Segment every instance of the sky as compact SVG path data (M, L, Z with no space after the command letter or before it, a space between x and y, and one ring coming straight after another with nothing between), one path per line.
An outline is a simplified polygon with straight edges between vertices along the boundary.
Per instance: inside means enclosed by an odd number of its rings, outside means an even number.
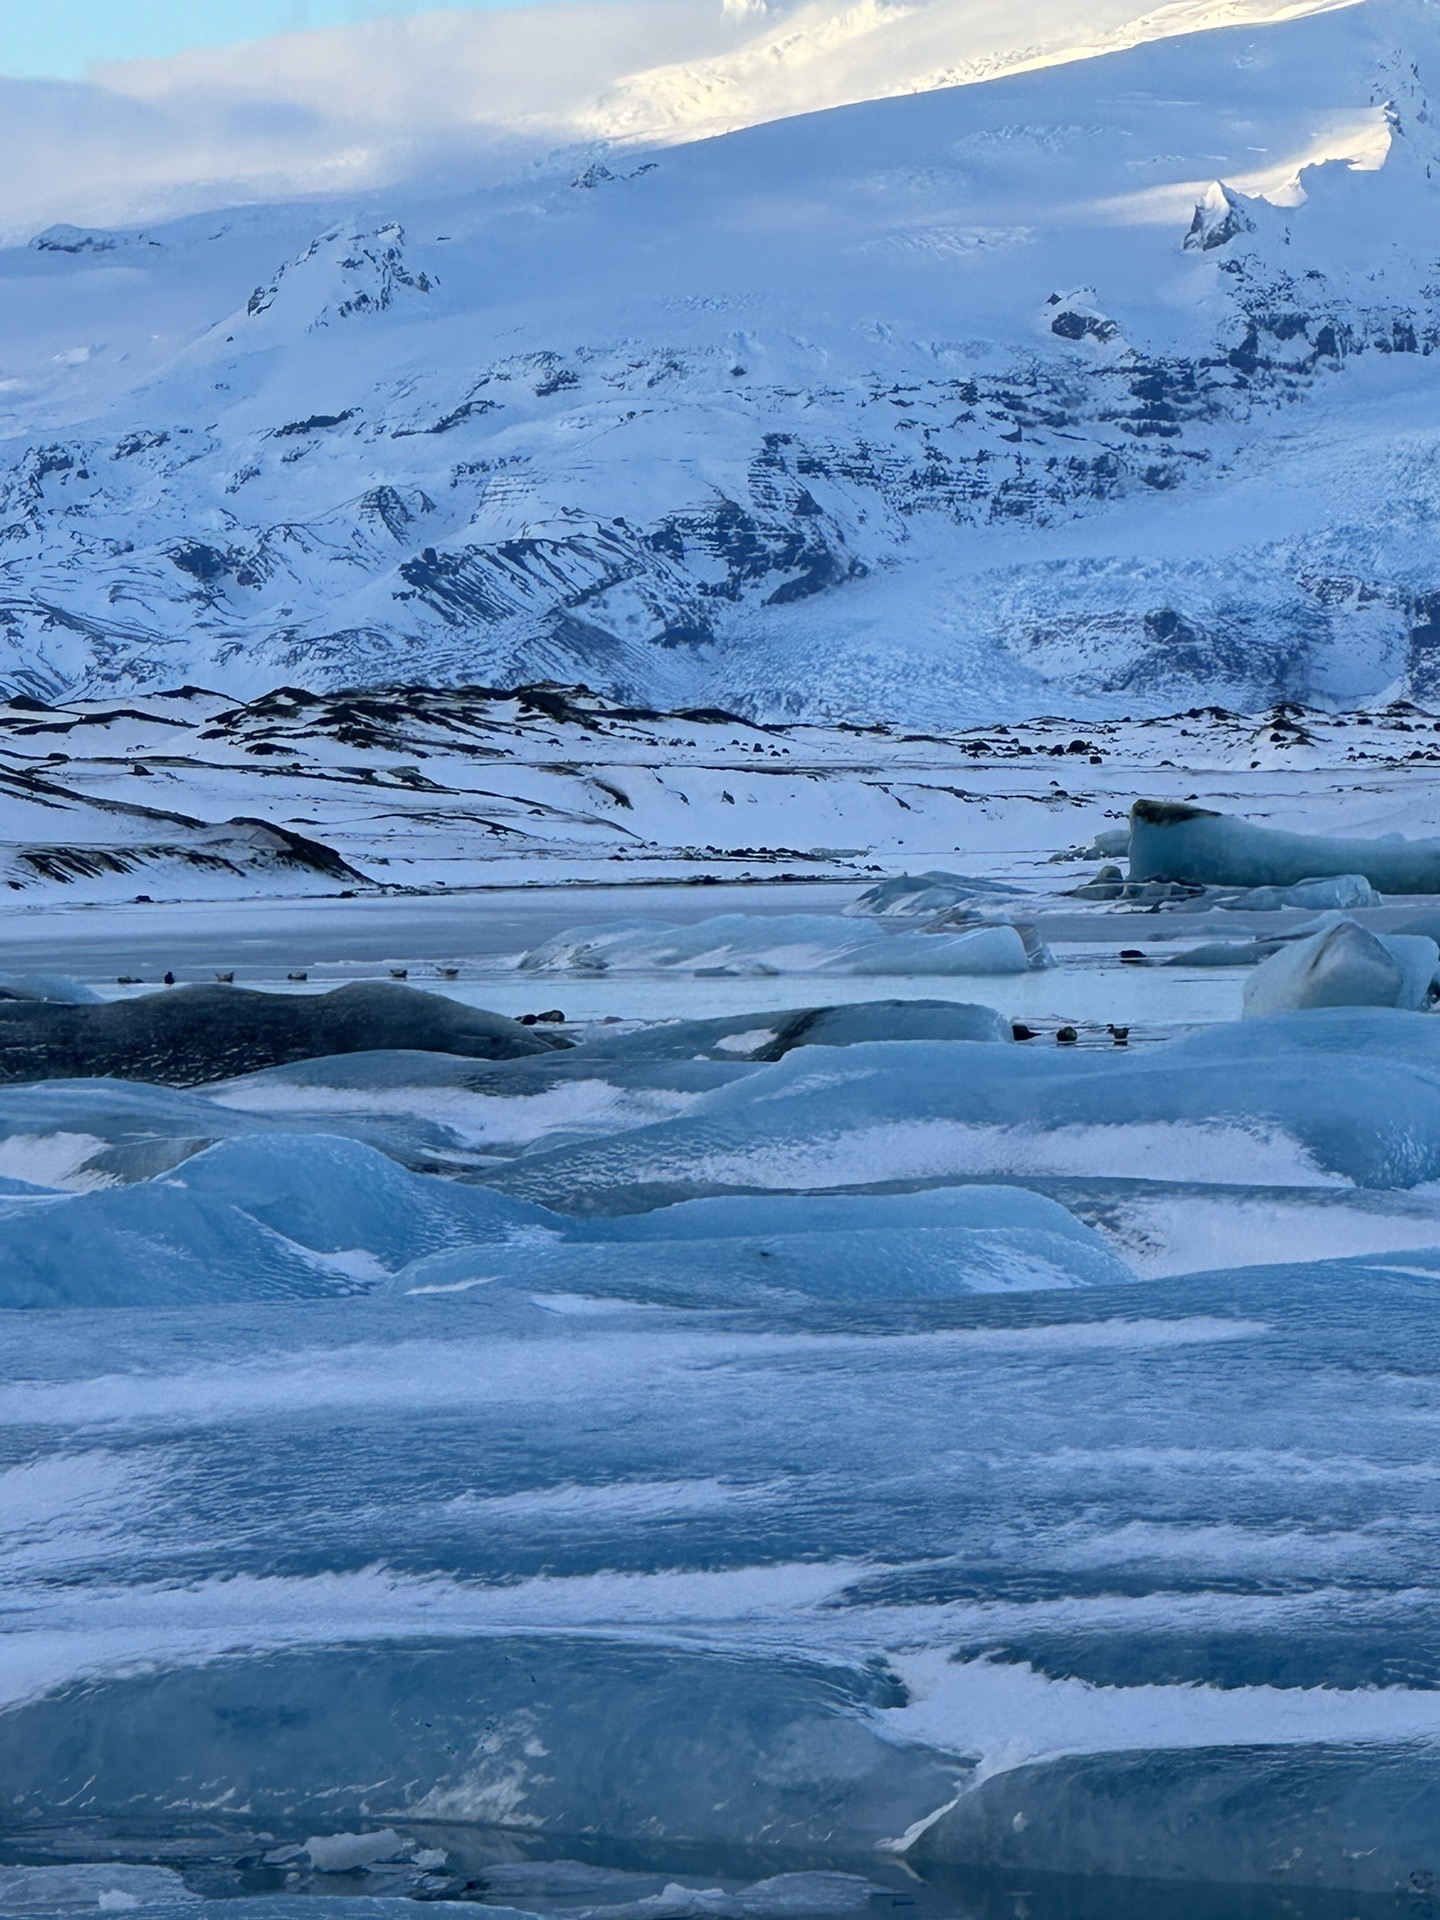
M1098 54L1164 36L1350 6L1355 0L1090 0L549 0L258 0L0 0L0 247L24 243L48 225L131 226L222 207L314 199L329 205L405 181L510 179L558 151L690 140L804 113Z
M92 63L169 55L195 47L220 46L297 30L355 23L387 15L430 11L436 0L0 0L0 75L80 79ZM448 5L475 8L508 0L448 0Z

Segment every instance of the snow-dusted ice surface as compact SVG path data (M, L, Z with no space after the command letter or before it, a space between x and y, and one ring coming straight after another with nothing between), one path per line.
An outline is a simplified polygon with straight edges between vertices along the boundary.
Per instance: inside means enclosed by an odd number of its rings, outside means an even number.
M1392 1008L1332 1007L1128 1039L1017 1042L979 1007L904 1001L565 1028L572 1047L506 1061L382 1051L298 1063L188 1091L93 1080L10 1088L0 1101L10 1186L0 1197L0 1574L7 1616L0 1683L0 1911L182 1913L238 1896L254 1920L415 1911L414 1904L637 1920L1011 1911L1020 1876L1040 1915L1088 1914L1088 1877L1117 1876L1105 1911L1139 1918L1146 1881L1169 1880L1176 1913L1312 1911L1343 1891L1359 1913L1432 1871L1440 1781L1433 1441L1440 1244L1440 1021Z

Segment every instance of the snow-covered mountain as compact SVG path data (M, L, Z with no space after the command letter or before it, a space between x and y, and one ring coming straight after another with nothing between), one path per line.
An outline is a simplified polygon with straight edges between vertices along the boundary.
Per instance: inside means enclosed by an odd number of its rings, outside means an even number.
M840 52L842 15L809 92L777 56L778 23L754 22L727 53L625 81L588 148L467 185L449 176L324 202L292 200L131 229L53 228L0 256L0 616L4 686L38 695L199 682L250 695L276 683L577 680L622 699L778 714L961 722L1041 711L1104 713L1432 694L1440 677L1440 567L1434 555L1440 318L1440 183L1428 88L1440 83L1440 6L1388 0L1317 9L1164 9L1148 30L1120 8L1094 8L1088 34L1012 50L989 79L962 59L943 61L947 19L980 13L932 4L856 13L852 40L903 51L874 65L871 90L899 96L796 115L795 106L853 97L866 61ZM789 113L709 140L690 133Z

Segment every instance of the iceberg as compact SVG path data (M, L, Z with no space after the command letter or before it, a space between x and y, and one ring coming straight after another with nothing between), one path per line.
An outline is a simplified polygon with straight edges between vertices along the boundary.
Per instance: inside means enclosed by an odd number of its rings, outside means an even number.
M416 1176L355 1141L318 1135L268 1134L214 1145L157 1179L103 1192L13 1202L0 1215L0 1308L167 1306L325 1296L355 1292L424 1253L546 1227L547 1215L490 1190Z
M193 1920L202 1896L188 1889L180 1873L171 1868L117 1862L101 1864L81 1863L44 1866L0 1866L0 1912L8 1918L24 1915L43 1920L75 1914L138 1913L141 1918L182 1914Z
M1342 920L1333 926L1286 945L1262 961L1244 985L1244 1017L1249 1018L1308 1008L1351 1006L1421 1009L1428 1004L1440 959L1440 947L1426 936L1373 934L1352 921Z
M1216 968L1253 967L1281 950L1285 943L1278 940L1212 941L1158 959L1148 958L1142 963L1173 967Z
M838 1855L860 1865L925 1807L945 1804L971 1769L953 1755L890 1739L882 1717L906 1692L881 1663L702 1641L690 1649L643 1632L527 1627L517 1615L513 1631L401 1633L394 1641L343 1644L293 1645L91 1682L82 1702L62 1692L0 1717L0 1787L22 1823L88 1779L87 1808L123 1806L130 1822L194 1819L178 1776L181 1768L244 1802L249 1827L309 1835L364 1824L375 1781L387 1782L386 1823L423 1822L452 1840L470 1828L511 1828L553 1849L576 1831L685 1852ZM780 1584L796 1595L828 1593L835 1579L784 1567ZM306 1474L294 1484L310 1511L316 1487ZM581 1581L604 1611L605 1581ZM334 1913L329 1889L303 1905ZM387 1490L397 1483L389 1463L378 1468ZM350 1470L340 1479L365 1500ZM468 1904L447 1914L494 1911ZM649 1579L631 1581L648 1600ZM548 1423L550 1391L539 1385Z
M1432 1859L1440 1800L1434 1751L1402 1740L1369 1742L1359 1751L1322 1734L1308 1745L1271 1745L1259 1729L1244 1745L1199 1753L1167 1751L1157 1731L1155 1748L1081 1755L1010 1769L959 1798L916 1843L915 1864L953 1862L1002 1876L1035 1859L1037 1843L1026 1831L1044 1833L1047 1869L1087 1884L1092 1876L1122 1870L1137 1880L1198 1883L1213 1890L1205 1911L1227 1912L1219 1887L1246 1888L1245 1913L1299 1913L1331 1914L1337 1911L1319 1890L1347 1888L1350 1913L1361 1907L1356 1894L1385 1897L1396 1885L1429 1885L1429 1869L1404 1864ZM1276 1905L1252 1903L1259 1889L1269 1889ZM1279 1689L1273 1716L1280 1722L1286 1701Z
M684 1117L630 1132L620 1139L538 1150L490 1177L503 1191L569 1211L630 1212L708 1193L872 1187L882 1182L1052 1176L1171 1179L1181 1165L1192 1182L1405 1187L1440 1176L1440 1076L1398 1060L1372 1061L1360 1053L1318 1062L1283 1047L1270 1056L1264 1022L1246 1022L1203 1065L1176 1045L1139 1053L900 1042L852 1046L822 1058L801 1049L701 1098Z
M397 1293L461 1294L488 1305L495 1282L551 1293L656 1301L679 1305L733 1306L788 1292L840 1302L944 1300L972 1294L1125 1284L1134 1275L1100 1237L1054 1201L1022 1189L963 1186L892 1196L742 1196L691 1202L636 1216L571 1224L566 1240L454 1251L425 1258L399 1271L386 1285Z
M1299 834L1260 826L1193 805L1143 799L1131 806L1130 883L1164 881L1230 888L1307 888L1307 899L1287 904L1348 905L1356 903L1310 896L1311 883L1329 878L1358 877L1383 894L1440 893L1440 841L1407 841L1398 835L1366 840Z
M1288 1060L1311 1063L1318 1088L1336 1057L1369 1061L1379 1072L1396 1065L1440 1080L1440 1019L1400 1009L1356 1007L1286 1011L1241 1023L1229 1022L1202 1029L1166 1044L1162 1055L1176 1066L1227 1066L1238 1071L1248 1062L1266 1066Z
M886 1040L943 1040L1009 1044L1014 1040L1010 1022L993 1009L972 1003L924 1000L897 1000L830 1006L793 1019L777 1032L775 1040L751 1057L764 1061L780 1058L797 1046L843 1047Z
M1314 912L1358 910L1382 905L1381 896L1361 874L1341 874L1330 878L1311 878L1289 885L1245 888L1205 902L1223 910L1261 912L1296 909Z
M458 1073L466 1085L502 1089L603 1072L624 1077L666 1063L733 1065L778 1058L800 1046L842 1046L886 1039L947 1039L1010 1043L1011 1023L992 1008L972 1002L920 998L869 1000L751 1012L700 1019L670 1019L597 1025L572 1032L572 1051L490 1067L444 1062L430 1056L427 1075ZM343 1062L276 1070L276 1075L334 1075ZM377 1061L400 1059L398 1055L379 1055Z
M354 983L321 994L281 995L228 987L190 986L128 1000L79 1005L49 1000L0 999L0 1050L9 1080L37 1081L72 1076L113 1077L189 1086L290 1061L361 1050L416 1049L487 1059L515 1058L569 1045L568 1040L432 993L381 983Z
M731 914L680 927L664 923L633 923L597 933L588 927L569 930L524 953L517 964L523 971L599 973L674 970L714 976L825 972L861 976L1018 974L1047 963L1043 952L1033 959L1020 932L1012 925L991 925L961 932L893 932L875 925L829 916Z
M443 1102L429 1101L430 1113L406 1110L403 1068L379 1098L331 1096L308 1100L299 1088L286 1095L271 1087L247 1113L244 1095L229 1099L234 1083L221 1082L203 1092L154 1086L138 1081L76 1079L0 1086L0 1172L32 1184L82 1190L153 1178L220 1140L259 1131L346 1134L412 1167L452 1164L465 1155L466 1140L432 1114ZM381 1056L385 1058L441 1060L442 1056Z

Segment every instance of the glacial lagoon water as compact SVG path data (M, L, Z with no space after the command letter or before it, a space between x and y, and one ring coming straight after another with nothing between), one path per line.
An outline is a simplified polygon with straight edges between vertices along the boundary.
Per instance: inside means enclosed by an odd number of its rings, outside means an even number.
M1440 1467L1440 1023L1427 1013L1342 1007L1238 1021L1245 969L1121 966L1114 922L1084 945L1062 914L1041 923L1061 965L1021 977L858 981L810 965L802 975L520 974L514 957L576 923L573 900L466 952L455 902L428 959L386 932L376 959L271 930L248 984L297 993L404 965L409 983L513 1013L561 1007L568 1047L506 1061L411 1050L304 1060L186 1088L86 1079L0 1088L0 1570L7 1629L0 1664L0 1911L384 1920L438 1910L672 1920L908 1913L980 1920L1426 1913L1440 1865ZM113 998L113 945L65 955L82 982ZM159 976L166 930L116 969Z

